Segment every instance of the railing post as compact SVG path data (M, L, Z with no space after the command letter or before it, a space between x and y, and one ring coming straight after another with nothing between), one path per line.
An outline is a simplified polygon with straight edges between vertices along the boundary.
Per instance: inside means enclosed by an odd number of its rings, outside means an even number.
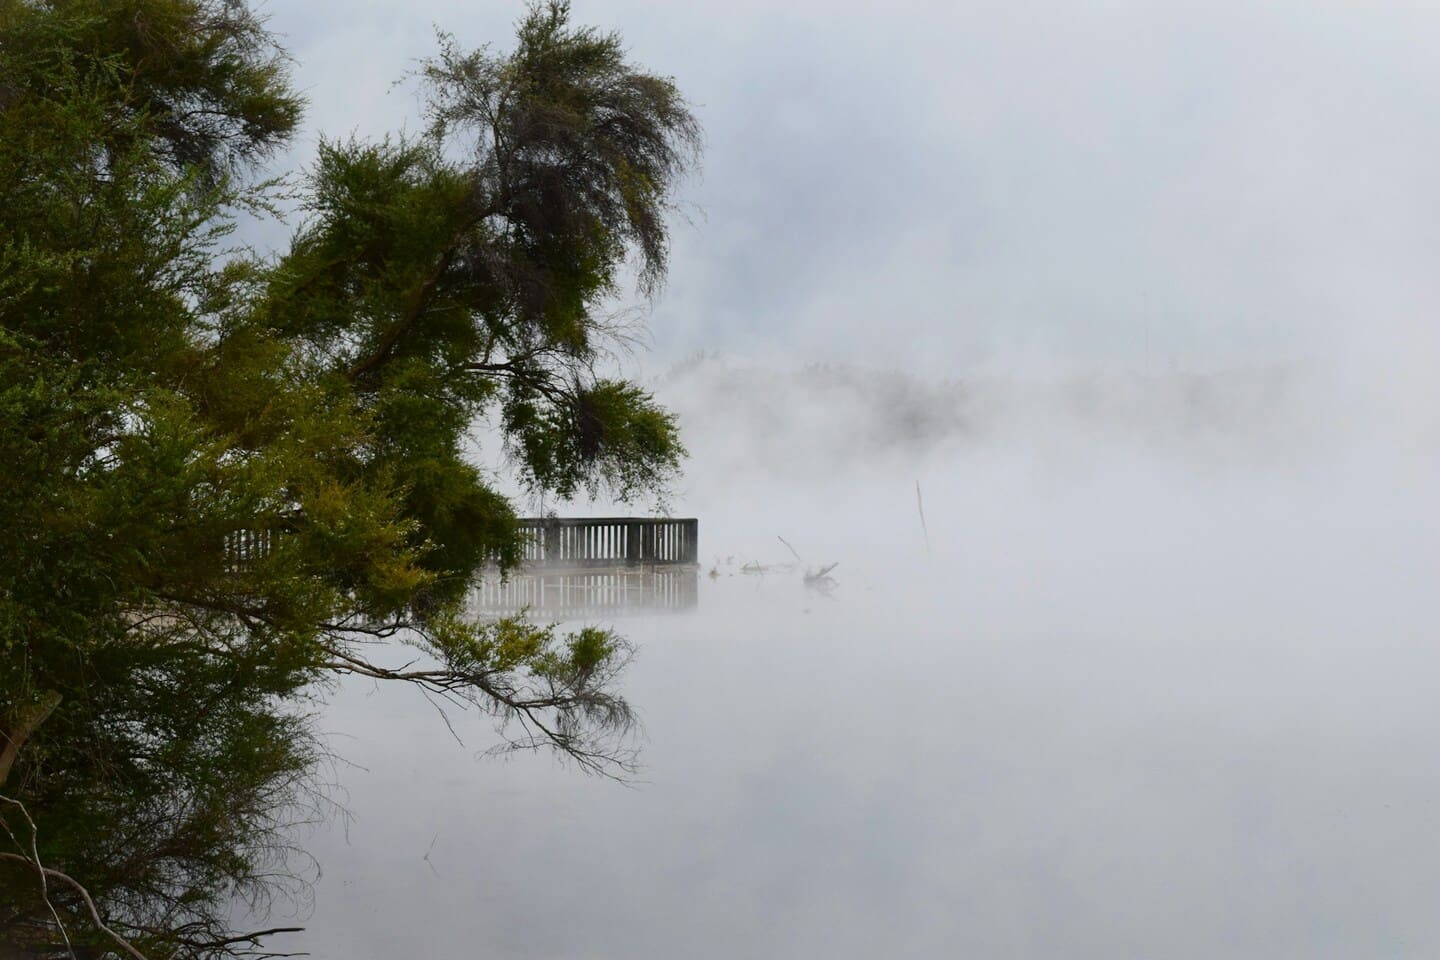
M689 563L698 563L698 519L684 520L684 546L683 561Z
M558 562L561 557L561 527L557 520L548 520L543 527L543 562L550 564Z
M625 524L626 534L626 553L625 557L627 565L638 565L641 561L642 556L641 545L642 526L640 522L632 521Z

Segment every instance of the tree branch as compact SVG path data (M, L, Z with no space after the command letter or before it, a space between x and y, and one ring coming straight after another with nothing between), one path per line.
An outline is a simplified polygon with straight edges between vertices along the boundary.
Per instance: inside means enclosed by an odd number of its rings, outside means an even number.
M31 858L16 854L0 852L0 861L16 862L29 866L42 876L61 881L72 888L78 895L85 905L94 925L134 960L147 960L149 959L122 936L106 925L99 910L87 889L72 877L58 870L38 864Z
M62 699L62 695L55 691L45 691L37 702L19 710L13 722L13 726L9 733L0 729L0 738L5 741L4 749L0 753L0 786L5 783L21 748L28 739L58 706Z
M372 352L352 365L347 372L347 376L352 382L384 362L404 334L429 305L436 288L453 262L458 250L458 246L466 233L485 220L501 211L497 205L492 203L485 206L466 219L457 230L449 246L445 249L436 265L416 291L410 305L397 321L385 334Z
M385 334L378 345L370 354L353 365L347 372L348 378L352 381L384 362L404 334L429 304L432 294L453 259L455 250L453 246L445 251L438 263L418 289L408 309Z
M393 669L374 664L328 643L322 648L335 659L320 665L337 673L348 673L380 680L394 680L416 684L420 689L449 697L461 697L477 705L476 694L489 698L491 715L517 720L526 732L529 741L509 742L508 748L537 748L547 744L567 755L586 771L619 780L624 778L611 772L616 768L625 773L633 772L633 760L622 753L608 753L588 748L586 738L565 730L565 713L574 710L598 709L608 714L614 728L627 728L631 721L628 707L621 701L603 694L592 694L584 689L585 678L556 685L554 678L542 678L545 686L531 695L495 682L496 673L458 671L444 668L419 670ZM544 711L557 711L562 721L557 727L545 721Z

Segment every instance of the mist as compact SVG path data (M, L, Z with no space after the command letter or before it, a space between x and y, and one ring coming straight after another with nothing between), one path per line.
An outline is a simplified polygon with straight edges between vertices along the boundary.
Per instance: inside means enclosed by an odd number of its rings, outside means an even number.
M700 596L691 613L630 615L613 621L640 649L623 687L643 715L643 772L631 789L587 778L542 756L476 760L494 741L483 723L459 722L460 745L419 697L362 685L343 691L326 720L354 767L342 776L354 821L314 845L325 869L310 930L339 954L402 951L420 935L428 952L523 957L919 955L1249 957L1427 956L1440 944L1432 906L1440 887L1440 837L1432 828L1440 711L1432 694L1440 530L1434 447L1323 430L1303 383L1266 369L1215 374L928 382L892 372L838 366L764 370L713 356L672 367L653 384L684 420L693 456L672 510L701 518ZM834 563L832 590L807 589L803 575Z
M699 595L693 611L622 615L612 622L639 650L622 688L643 719L641 776L630 787L584 776L544 755L482 756L497 740L486 719L452 715L456 736L418 694L359 683L339 689L321 722L348 763L336 772L348 815L306 841L324 867L305 939L316 956L662 957L1431 957L1440 951L1439 702L1434 696L1440 599L1440 393L1436 387L1436 57L1440 15L1418 4L978 4L686 5L576 3L576 19L621 28L638 59L677 76L708 128L706 171L676 219L670 288L645 310L647 339L616 358L677 415L689 453L682 479L659 501L548 503L501 475L526 508L568 516L659 513L700 519ZM511 12L375 2L330 17L275 9L273 25L290 32L318 131L393 129L410 108L404 91L369 88L429 51L428 17L467 39L504 38ZM362 83L333 51L375 49ZM813 590L804 577L833 564L831 589ZM481 431L477 463L502 462Z

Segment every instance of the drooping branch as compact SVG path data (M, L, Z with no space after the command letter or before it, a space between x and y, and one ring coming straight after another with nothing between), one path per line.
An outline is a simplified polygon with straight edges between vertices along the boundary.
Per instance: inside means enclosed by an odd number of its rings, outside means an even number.
M529 673L536 685L530 689L513 682L516 669L461 669L445 666L424 669L390 668L358 656L335 642L322 647L332 659L321 665L338 674L350 674L378 680L409 682L424 691L463 703L469 702L506 721L515 720L526 733L525 739L509 741L503 749L536 749L547 746L557 750L588 772L620 780L635 769L633 755L627 751L601 748L596 733L607 732L622 736L634 724L634 717L626 701L601 689L604 681L610 679L624 667L626 659L619 656L604 670L584 666L554 674ZM585 728L579 716L592 722Z
M212 951L221 950L230 955L257 958L276 958L309 956L309 952L280 952L261 949L261 939L279 934L304 932L305 927L286 926L246 932L242 934L201 937L185 931L169 932L170 939L177 944L198 951ZM233 949L247 944L251 948L238 953ZM146 929L147 933L161 934L165 932Z

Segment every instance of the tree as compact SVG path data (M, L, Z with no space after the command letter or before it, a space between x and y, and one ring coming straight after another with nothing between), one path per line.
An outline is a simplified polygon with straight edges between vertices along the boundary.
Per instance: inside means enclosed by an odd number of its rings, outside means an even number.
M521 621L473 622L462 614L465 588L485 565L513 566L521 545L513 508L464 452L481 417L489 417L528 487L565 498L584 488L630 497L662 490L683 456L674 419L635 384L601 376L602 361L621 334L604 314L632 261L644 292L656 292L666 272L665 214L675 187L698 155L699 127L673 83L629 64L617 36L571 25L564 2L530 8L509 55L464 51L448 36L420 72L429 127L419 137L325 142L300 191L305 218L281 256L224 248L238 215L268 208L276 194L257 169L294 132L301 113L279 47L242 0L0 0L0 512L8 526L0 582L0 955L202 957L266 954L263 936L228 929L233 897L265 898L298 869L285 827L316 809L311 775L323 752L309 733L308 710L339 675L403 681L494 714L513 747L552 747L590 771L624 773L630 709L614 688L629 651L622 637L592 627L567 635Z

